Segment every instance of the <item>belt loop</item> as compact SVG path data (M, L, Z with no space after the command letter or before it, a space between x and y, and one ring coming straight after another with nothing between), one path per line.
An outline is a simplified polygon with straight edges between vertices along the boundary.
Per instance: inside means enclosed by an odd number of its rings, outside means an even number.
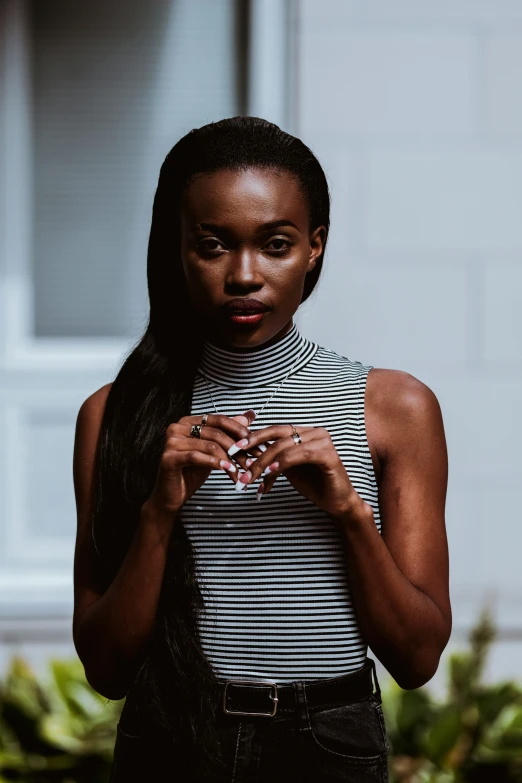
M292 683L295 692L296 710L299 723L299 727L300 731L311 730L309 718L307 699L305 689L305 682L298 680Z
M380 703L382 702L381 691L377 676L375 661L369 657L369 660L371 664L371 668L373 673L373 677L375 685L375 693Z

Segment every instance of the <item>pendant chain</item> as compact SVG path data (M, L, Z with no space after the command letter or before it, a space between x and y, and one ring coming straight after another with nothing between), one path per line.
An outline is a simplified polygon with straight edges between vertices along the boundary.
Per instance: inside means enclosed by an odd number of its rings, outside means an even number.
M256 411L258 417L263 410L266 406L274 396L289 376L303 354L305 349L303 348L296 360L286 375L282 380L268 399L259 411ZM205 375L199 368L198 370L199 374L203 377L210 397L216 413L219 415L219 412L217 408Z

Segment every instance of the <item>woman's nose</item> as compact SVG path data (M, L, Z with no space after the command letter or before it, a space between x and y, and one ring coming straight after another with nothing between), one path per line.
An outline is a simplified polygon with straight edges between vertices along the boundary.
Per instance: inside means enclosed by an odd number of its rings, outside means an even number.
M255 253L251 251L244 251L233 254L227 276L227 282L232 283L248 283L257 282L261 279L258 261Z

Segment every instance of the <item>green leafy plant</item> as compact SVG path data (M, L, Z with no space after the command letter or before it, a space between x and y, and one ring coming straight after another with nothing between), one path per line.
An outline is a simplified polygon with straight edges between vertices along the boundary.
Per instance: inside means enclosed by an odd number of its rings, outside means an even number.
M482 679L488 653L496 633L490 614L485 610L470 635L468 650L452 654L448 660L448 681L446 698L440 700L435 698L427 687L409 691L403 690L390 678L383 688L383 704L392 752L390 758L390 783L522 783L522 688L510 681L487 686ZM111 702L101 696L88 685L80 659L49 661L49 675L40 682L30 667L20 656L14 656L0 687L0 783L108 783L116 734L116 727L124 701Z
M405 692L390 679L383 689L383 705L391 748L390 767L390 783L522 783L522 689L511 681L490 685L483 684L483 675L488 653L497 633L489 610L485 609L470 634L468 651L453 653L449 658L447 694L445 700L436 700L427 687Z
M13 656L10 667L0 687L0 782L17 781L25 783L105 783L109 779L116 728L123 702L111 702L99 695L86 681L82 664L78 659L67 661L52 659L49 664L50 674L45 684L39 682L29 665L20 656Z

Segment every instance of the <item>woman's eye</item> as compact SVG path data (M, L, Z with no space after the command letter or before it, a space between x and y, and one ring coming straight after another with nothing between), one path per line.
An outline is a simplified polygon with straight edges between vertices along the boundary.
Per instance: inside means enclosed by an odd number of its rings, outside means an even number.
M287 252L291 247L293 243L284 238L279 238L275 237L265 247L271 252L281 255ZM220 252L224 247L220 241L215 238L207 238L200 241L198 245L198 249L203 252L210 253Z
M214 252L220 249L219 246L222 244L216 239L212 238L208 238L208 239L201 241L198 246L201 249L206 252Z
M285 239L281 238L273 238L267 245L272 245L274 244L279 245L271 249L281 254L281 251L286 252L289 250L292 245L292 243ZM281 245L282 242L282 247Z

